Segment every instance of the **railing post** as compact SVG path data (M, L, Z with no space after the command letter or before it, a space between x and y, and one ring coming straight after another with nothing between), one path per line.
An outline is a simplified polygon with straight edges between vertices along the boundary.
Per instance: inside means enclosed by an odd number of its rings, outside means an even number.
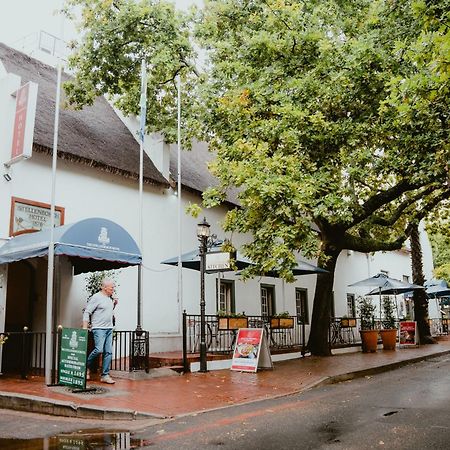
M184 310L183 313L182 318L182 340L183 338L182 348L183 368L185 374L189 371L187 353L187 317L186 310Z
M306 352L306 342L305 321L303 316L301 325L302 327L302 350L301 352L302 356L305 356Z
M22 341L21 362L21 378L23 379L27 379L27 358L26 354L27 342L27 335L28 327L24 325L23 329L24 333L22 335Z

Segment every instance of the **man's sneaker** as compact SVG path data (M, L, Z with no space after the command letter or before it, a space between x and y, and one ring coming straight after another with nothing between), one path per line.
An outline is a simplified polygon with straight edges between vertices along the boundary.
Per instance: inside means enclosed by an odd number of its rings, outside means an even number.
M112 384L116 383L115 382L111 377L110 375L108 375L101 377L101 380L99 380L103 383Z

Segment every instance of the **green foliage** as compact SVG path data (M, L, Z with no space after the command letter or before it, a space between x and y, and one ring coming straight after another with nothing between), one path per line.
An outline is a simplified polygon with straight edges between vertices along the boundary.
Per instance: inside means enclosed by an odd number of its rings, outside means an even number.
M239 313L228 312L223 310L220 310L216 312L217 317L224 317L235 318L246 317L246 316L245 312Z
M8 339L9 338L5 335L1 333L0 334L0 346L2 346Z
M75 108L81 108L85 105L91 105L97 96L104 95L113 100L116 106L127 115L133 114L139 115L141 61L145 60L147 67L148 84L147 95L147 131L162 131L170 142L175 140L177 127L176 84L176 75L182 76L183 82L189 84L195 69L191 61L195 56L189 37L189 29L184 14L176 11L173 4L165 1L149 0L67 0L65 11L70 17L73 9L81 11L81 17L78 23L82 38L71 44L74 51L69 60L69 66L75 70L75 78L65 84L68 102ZM182 110L187 111L193 102L185 96Z
M358 312L360 317L361 326L361 330L370 330L375 329L375 312L376 306L372 302L370 297L366 296L359 296L357 299L358 308Z
M394 313L394 305L389 296L385 296L383 297L382 306L383 314L382 325L384 329L392 329L396 328L396 319Z
M273 317L280 318L287 318L291 317L290 313L288 311L284 311L274 315Z
M93 295L101 290L102 283L104 279L110 279L114 281L117 287L116 279L120 271L114 270L104 271L92 272L87 275L85 280L86 282L85 289L88 294L88 299Z

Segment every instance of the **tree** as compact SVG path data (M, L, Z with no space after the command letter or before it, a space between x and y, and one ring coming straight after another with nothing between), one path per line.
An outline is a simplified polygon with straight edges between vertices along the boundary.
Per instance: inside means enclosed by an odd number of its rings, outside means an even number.
M427 344L437 342L432 338L428 318L428 302L425 290L423 289L417 289L413 291L414 313L414 317L417 324L420 344ZM423 271L423 267L422 250L420 241L419 224L413 224L410 235L411 251L412 273L414 283L423 286L425 282L425 277Z
M343 248L364 252L400 249L412 226L449 195L448 176L448 83L440 71L448 68L445 64L429 64L442 55L440 37L446 33L440 22L431 20L422 2L408 1L248 1L206 1L197 32L203 47L208 49L211 66L202 93L209 108L205 121L210 132L210 147L217 151L218 158L212 169L222 182L223 191L232 186L239 186L242 208L228 213L225 229L251 233L254 238L246 253L259 265L249 270L264 272L280 264L287 279L294 262L293 250L309 255L314 253L317 236L311 223L315 224L320 242L319 264L331 273L319 275L315 294L309 348L313 354L328 355L327 334L335 266ZM206 206L214 206L223 199L223 192L213 188L205 198ZM429 43L428 51L415 52L425 42Z
M443 204L430 218L427 225L427 229L433 252L433 260L435 268L434 273L435 278L444 279L450 284L450 204Z
M204 195L204 206L213 207L225 200L227 188L238 187L241 206L227 213L224 228L252 234L253 240L246 247L246 253L257 265L248 269L250 275L281 267L281 275L291 281L296 252L300 251L306 256L318 256L319 264L330 272L319 275L314 300L309 349L315 355L329 355L327 336L335 268L338 256L344 248L364 252L400 249L413 225L450 195L448 183L448 78L442 75L448 67L442 57L442 38L447 31L442 24L446 9L426 9L424 1L366 0L311 0L303 2L284 0L208 0L195 17L195 38L207 57L203 72L193 83L191 63L185 63L193 55L188 42L188 27L165 3L131 5L130 1L71 1L84 7L85 38L72 62L79 72L69 90L70 98L82 104L96 95L105 94L118 98L117 105L127 112L138 112L138 63L142 52L153 61L149 89L153 100L180 69L192 83L189 99L192 134L207 141L218 158L211 168L222 184ZM170 91L164 98L163 112L149 110L153 127L171 136L173 97ZM145 36L155 23L156 32L150 43ZM168 21L158 20L166 13ZM165 55L160 62L158 50Z
M174 5L166 1L100 0L66 0L65 14L77 22L82 38L72 43L73 52L69 60L69 66L75 70L74 78L64 84L68 103L73 107L80 109L86 105L91 105L97 96L106 95L126 115L139 115L139 101L141 92L141 62L146 61L148 82L147 95L147 130L163 132L169 141L176 140L177 120L177 100L176 77L181 76L185 83L190 83L196 72L194 61L195 54L190 41L189 25L184 14L175 10ZM185 98L184 110L188 110L191 103Z

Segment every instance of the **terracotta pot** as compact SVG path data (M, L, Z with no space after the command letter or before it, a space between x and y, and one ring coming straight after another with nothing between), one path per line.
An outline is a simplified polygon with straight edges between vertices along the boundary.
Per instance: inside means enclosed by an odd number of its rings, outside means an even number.
M362 343L362 351L366 353L369 352L376 352L377 350L378 334L378 330L360 330L360 332Z
M383 345L383 349L386 350L395 350L396 348L397 334L397 329L382 329L384 330L380 330L380 333Z

